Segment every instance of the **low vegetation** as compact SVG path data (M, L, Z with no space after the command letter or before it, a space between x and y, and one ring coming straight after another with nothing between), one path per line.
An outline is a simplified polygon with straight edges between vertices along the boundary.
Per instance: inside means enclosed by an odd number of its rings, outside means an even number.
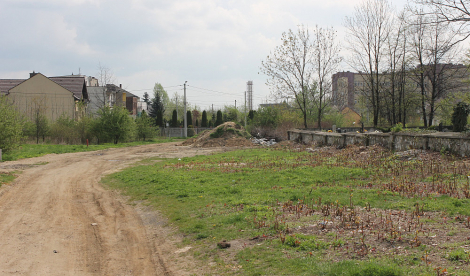
M2 161L11 161L21 159L41 156L52 153L55 154L78 152L101 150L111 148L116 148L133 146L149 144L154 143L159 143L170 142L175 141L172 139L160 138L162 139L152 139L144 141L129 142L125 143L116 144L112 143L108 143L96 145L72 145L44 144L23 144L17 149L10 151L7 153L3 154Z
M466 161L437 153L417 153L410 156L397 155L377 147L362 148L352 147L342 150L330 148L309 149L290 148L243 150L208 156L168 160L149 166L139 166L105 177L104 182L111 187L121 189L135 200L145 200L166 215L171 223L179 228L185 237L184 244L193 247L189 253L204 261L213 263L214 273L249 275L271 275L294 274L317 275L444 275L450 273L469 276L470 220L470 185L468 175L470 168ZM232 244L229 249L220 249L216 244L224 240Z

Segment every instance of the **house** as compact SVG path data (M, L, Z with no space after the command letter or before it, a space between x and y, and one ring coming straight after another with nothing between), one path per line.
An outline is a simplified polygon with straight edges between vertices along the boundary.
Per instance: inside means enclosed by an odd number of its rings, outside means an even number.
M362 117L355 111L351 108L347 106L341 110L341 114L343 115L344 120L343 125L347 127L356 127L360 126L361 119Z
M56 120L61 116L65 116L69 118L76 119L79 117L88 99L88 94L85 82L85 78L81 76L46 77L44 74L32 72L29 79L0 79L0 94L5 95L10 102L23 114L28 118L32 120L39 114L44 115L48 120L52 122Z
M102 107L107 106L113 107L114 106L121 106L126 107L133 116L137 115L137 109L138 105L139 97L123 89L121 84L117 86L113 84L108 84L105 86L88 86L87 88L89 95L89 101L87 109L88 114L97 114L98 110Z

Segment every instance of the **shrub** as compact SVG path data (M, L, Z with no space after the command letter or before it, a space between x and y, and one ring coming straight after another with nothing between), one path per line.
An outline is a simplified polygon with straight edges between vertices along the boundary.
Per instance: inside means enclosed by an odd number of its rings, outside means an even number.
M136 133L138 138L143 140L144 141L148 138L153 138L156 136L157 132L155 128L152 124L152 118L149 117L145 111L142 111L141 116L139 117L135 120L136 124Z
M78 129L76 126L76 122L72 119L71 119L64 115L62 115L51 125L50 130L50 137L57 143L64 143L71 144L78 141L79 137Z
M111 141L116 144L120 141L133 138L135 127L134 122L129 115L127 109L120 107L115 107L111 109L110 107L103 107L98 111L99 117L95 121L92 128L93 129L93 133L97 138L99 143Z
M459 102L454 108L454 110L452 115L452 119L453 131L457 132L461 132L465 131L465 127L466 129L468 115L470 114L470 109L469 105L463 102Z
M23 136L23 128L24 120L17 111L7 100L5 96L0 96L0 149L5 152L7 152L18 147L20 143Z
M397 123L399 124L395 124L392 128L391 126L390 131L395 132L399 132L403 130L403 124L401 123Z

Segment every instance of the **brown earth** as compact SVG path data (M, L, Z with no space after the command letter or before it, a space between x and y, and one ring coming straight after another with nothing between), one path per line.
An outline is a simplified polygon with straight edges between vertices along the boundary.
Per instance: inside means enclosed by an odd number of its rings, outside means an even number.
M200 133L197 137L191 138L183 142L183 145L190 145L194 147L201 147L205 148L214 147L253 147L254 145L250 140L243 136L244 133L246 133L245 129L241 126L233 122L226 122L213 129L204 131ZM224 132L222 136L218 138L212 138L211 135L216 132L218 128L223 128ZM227 131L229 128L238 132Z
M192 148L171 143L166 143L91 152L50 155L17 161L0 163L0 172L18 172L19 176L12 184L0 186L0 275L184 275L205 273L189 256L179 257L186 249L179 249L175 246L180 238L158 213L150 208L132 204L118 193L104 188L100 183L101 177L129 166L145 158L156 157L171 158L209 154L216 152L229 150L229 148Z

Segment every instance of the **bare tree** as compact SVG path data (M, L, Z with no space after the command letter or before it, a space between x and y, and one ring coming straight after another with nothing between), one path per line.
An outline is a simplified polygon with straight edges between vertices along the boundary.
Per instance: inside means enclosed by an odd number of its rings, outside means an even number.
M295 99L296 103L303 115L304 128L307 128L307 110L309 107L309 95L308 91L314 86L314 73L315 69L311 61L312 61L314 50L307 27L299 26L297 32L290 30L282 34L281 45L276 47L274 51L263 61L260 70L269 77L266 83L272 87L273 95L277 98L286 98L290 97Z
M352 54L349 60L349 64L356 70L362 73L363 80L365 85L362 93L367 105L372 109L374 126L377 126L379 119L379 113L382 106L382 93L383 79L382 72L386 71L387 67L387 63L385 56L387 49L387 44L393 23L392 8L387 0L367 0L355 8L355 14L351 17L346 17L345 24L348 31L347 40L349 47L348 47Z
M458 40L461 41L470 36L470 31L469 27L470 23L470 0L413 0L414 3L419 5L420 9L415 10L417 15L423 16L434 15L433 19L430 23L445 23L443 22L451 23L457 27L457 32L464 36Z
M317 25L314 31L313 40L313 58L314 80L317 85L313 86L311 90L312 94L312 100L313 104L316 108L317 114L317 120L318 128L321 128L321 123L324 111L329 104L331 99L332 87L332 82L331 77L336 71L339 64L343 58L339 55L341 48L336 42L336 31L332 28L322 28Z
M444 97L451 91L463 84L458 80L463 78L466 72L466 68L457 68L452 62L459 59L460 51L457 42L459 39L459 34L453 30L449 24L437 21L434 15L416 15L410 25L409 39L412 57L416 65L414 71L413 78L420 92L421 102L421 109L423 121L425 127L432 126L436 110L440 107L438 100Z

